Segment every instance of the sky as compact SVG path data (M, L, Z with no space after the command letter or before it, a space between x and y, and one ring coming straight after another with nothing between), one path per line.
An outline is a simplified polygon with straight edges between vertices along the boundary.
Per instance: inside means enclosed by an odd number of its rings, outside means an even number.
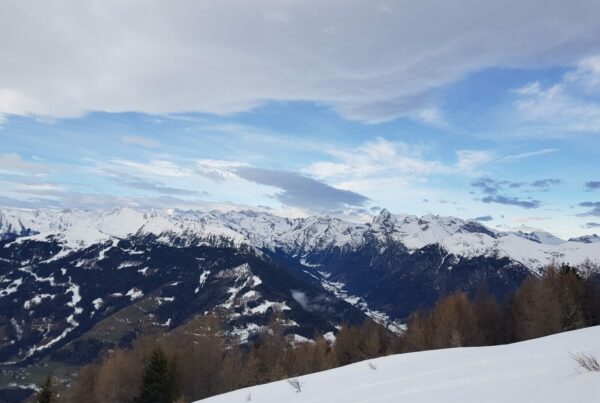
M253 208L291 217L322 214L366 222L384 207L395 213L448 215L477 220L496 230L545 230L565 238L600 232L600 4L597 0L415 1L343 0L95 1L0 1L0 207L112 208L127 205L141 208L222 209Z

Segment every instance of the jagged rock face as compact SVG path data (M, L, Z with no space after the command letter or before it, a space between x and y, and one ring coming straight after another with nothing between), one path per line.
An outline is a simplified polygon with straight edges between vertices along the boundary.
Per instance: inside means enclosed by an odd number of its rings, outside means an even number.
M536 275L543 266L552 261L579 264L588 258L600 263L600 244L583 240L563 241L546 233L501 233L481 224L452 217L395 215L384 210L368 224L353 223L330 217L285 218L255 211L221 212L139 211L128 208L104 211L0 209L0 215L0 289L0 361L27 362L49 354L67 361L84 351L99 350L102 346L124 343L147 326L171 329L184 323L193 315L226 308L232 333L245 339L267 322L271 310L283 310L291 332L310 337L317 331L328 332L341 322L361 322L365 314L388 325L404 320L415 309L431 306L438 297L457 290L473 293L483 285L500 298L516 288L527 275Z

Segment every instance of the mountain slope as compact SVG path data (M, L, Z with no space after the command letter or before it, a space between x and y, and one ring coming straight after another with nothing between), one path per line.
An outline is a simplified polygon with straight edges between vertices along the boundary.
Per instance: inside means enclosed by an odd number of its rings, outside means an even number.
M310 338L316 329L325 333L341 322L361 321L363 313L394 329L416 309L429 307L441 296L457 290L474 293L483 285L499 298L503 298L518 287L527 276L538 274L544 265L553 261L579 264L588 258L600 264L600 243L564 241L545 233L526 234L497 232L478 223L451 217L394 215L384 210L369 223L361 224L320 216L290 219L254 211L209 212L183 211L148 211L123 208L99 211L0 209L0 282L0 361L20 363L58 351L67 342L89 336L104 343L122 343L146 325L169 329L184 323L191 315L224 308L233 310L229 321L236 332L245 339L265 321L269 312L278 307L283 309L289 321L298 324L294 332ZM106 329L120 329L108 338Z
M59 242L28 239L17 242L0 242L0 260L2 264L0 299L0 325L3 337L0 343L0 362L24 363L57 351L66 343L79 337L92 338L102 344L125 343L138 332L147 327L169 330L184 323L194 315L223 310L234 333L245 339L249 336L249 329L256 331L268 321L270 312L276 309L283 311L291 332L310 338L316 332L331 332L342 322L360 322L365 319L362 313L324 289L306 274L285 269L255 255L238 249L205 245L182 247L167 245L148 236L106 241L62 255ZM60 353L61 359L75 360Z
M490 347L447 349L390 356L301 377L302 391L296 394L285 381L281 381L240 390L202 400L207 403L230 403L248 400L259 403L300 402L325 402L330 403L345 402L461 402L465 403L496 402L527 402L562 403L570 401L585 402L596 402L600 393L600 373L583 372L577 368L569 353L588 353L600 357L600 327L593 327L509 345Z

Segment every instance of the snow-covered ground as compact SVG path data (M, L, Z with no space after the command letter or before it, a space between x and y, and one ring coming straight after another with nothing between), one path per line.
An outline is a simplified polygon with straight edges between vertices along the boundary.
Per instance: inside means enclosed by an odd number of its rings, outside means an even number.
M593 354L600 359L600 326L504 346L448 349L390 356L300 377L303 390L299 393L294 392L286 380L235 391L203 400L208 403L235 403L247 401L267 403L321 402L325 403L370 402L411 402L426 403L449 402L472 403L495 402L544 402L579 403L600 401L600 372L587 372L577 367L569 353L580 353Z

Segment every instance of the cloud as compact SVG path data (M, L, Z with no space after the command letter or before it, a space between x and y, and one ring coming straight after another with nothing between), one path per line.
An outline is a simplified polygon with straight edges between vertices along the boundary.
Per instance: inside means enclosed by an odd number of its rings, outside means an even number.
M41 194L36 198L28 197L27 198L0 196L0 206L28 208L58 208L101 209L128 206L145 209L164 208L175 208L185 210L198 210L207 211L215 209L225 211L258 208L249 205L224 202L210 202L196 198L182 198L169 195L160 195L155 197L143 196L121 196L99 193L88 193L72 191L52 192L51 198Z
M521 189L534 189L546 191L552 186L562 183L562 180L551 178L538 180L531 182L516 182L505 180L497 180L487 177L483 177L471 182L471 186L477 189L486 196L480 200L484 203L495 203L507 205L511 205L528 209L540 208L541 202L530 198L524 198L506 195L504 193L510 190Z
M235 177L234 170L239 167L248 166L245 163L225 160L205 159L196 160L196 171L201 175L218 182Z
M207 197L208 193L204 191L200 192L191 190L172 187L158 183L149 181L138 177L117 177L113 178L123 186L129 187L134 189L143 190L169 195L189 196L202 194L202 195Z
M50 167L46 164L24 160L19 154L13 153L4 153L0 155L0 173L4 172L5 173L20 175L35 173L44 173L49 171Z
M503 157L502 160L509 161L519 160L546 154L553 153L557 151L557 149L551 148L548 148L544 149L533 151L518 154L510 155Z
M585 186L586 190L590 191L592 190L596 190L600 189L600 181L589 181L585 183Z
M171 2L141 1L126 2L74 2L57 7L49 2L20 2L3 4L0 19L2 28L0 66L0 115L28 115L59 118L77 116L88 111L134 111L156 114L195 112L225 114L244 111L271 101L306 101L328 106L349 119L376 122L407 116L436 124L440 121L440 112L432 103L435 90L463 78L470 73L497 66L514 67L566 65L597 48L599 3L593 0L583 0L567 4L562 0L536 0L481 3L477 0L434 2L385 3L354 0L274 2L270 0L201 2L182 0Z
M305 310L311 312L315 312L334 313L333 308L327 304L330 300L326 296L322 295L318 296L314 298L309 298L304 292L296 290L291 290L292 298Z
M600 223L590 222L587 223L581 226L582 228L587 229L593 229L600 228Z
M457 157L457 161L455 165L455 170L459 172L466 173L470 173L482 165L492 160L493 156L491 152L484 150L458 150L456 153Z
M537 190L547 191L553 186L563 183L562 180L554 178L539 179L528 183L524 182L516 182L505 180L497 180L487 177L483 177L471 182L471 186L479 189L483 193L489 195L495 195L502 191L509 189L518 189L527 188Z
M312 164L304 171L319 178L324 178L350 174L355 178L363 178L392 172L398 175L421 176L443 171L445 167L441 162L427 159L423 157L424 150L420 147L411 145L407 143L390 141L378 136L376 139L366 142L357 147L344 149L336 148L324 149L335 161L319 161Z
M600 104L589 95L597 94L600 90L600 55L589 58L583 59L576 68L565 73L559 81L545 87L538 81L531 82L522 87L515 90L517 97L515 104L517 110L525 121L532 123L543 133L547 135L557 134L562 135L572 133L600 133Z
M35 209L53 207L61 207L59 202L55 200L46 198L28 198L24 200L17 198L8 197L0 195L0 206L6 207L25 208Z
M542 179L534 181L530 184L533 187L542 189L546 190L553 186L561 184L562 182L561 180L552 178L548 178L550 179Z
M592 209L588 211L583 213L578 214L578 216L600 216L600 202L585 201L585 202L578 203L580 207L590 208Z
M163 160L152 160L147 163L125 160L114 159L116 160L111 160L112 163L118 165L146 174L158 176L173 177L185 177L193 175L193 170L189 168L180 166L171 161Z
M589 102L575 98L567 93L563 84L556 84L544 89L538 81L517 90L521 98L515 102L517 109L526 121L536 123L548 130L564 133L575 132L600 132L600 104Z
M64 186L54 183L19 183L15 185L15 191L19 193L30 194L51 195L59 193L64 191Z
M596 55L596 56L587 57L580 61L577 69L567 72L564 78L566 82L579 86L585 93L593 93L600 90L600 56Z
M282 203L286 205L306 208L317 211L330 210L335 210L350 206L362 206L368 201L367 197L355 192L335 188L317 180L302 175L298 173L279 170L264 169L251 167L239 167L234 171L236 175L246 180L263 185L279 188L281 191L273 196Z
M376 176L388 179L392 177L401 177L404 181L436 174L472 174L481 166L492 160L494 154L485 150L456 150L456 161L452 164L447 164L435 159L426 158L425 154L427 150L422 147L378 137L357 147L346 149L334 148L322 150L331 156L334 161L316 161L309 166L303 171L318 178L346 177L348 181L357 182L363 179L371 180Z
M493 217L490 215L485 215L487 216L482 216L474 218L475 221L488 222L493 220Z
M525 185L524 183L520 182L515 182L504 180L497 180L487 177L483 177L471 182L471 186L480 189L484 194L493 195L506 188L519 188Z
M500 195L496 195L494 196L486 196L480 200L484 203L494 203L506 205L511 205L520 207L528 209L532 209L540 207L540 201L536 200L526 199L521 199L516 197L512 197Z
M134 145L141 146L147 148L157 148L162 144L158 141L150 138L137 136L128 135L121 137L122 143L128 145Z

